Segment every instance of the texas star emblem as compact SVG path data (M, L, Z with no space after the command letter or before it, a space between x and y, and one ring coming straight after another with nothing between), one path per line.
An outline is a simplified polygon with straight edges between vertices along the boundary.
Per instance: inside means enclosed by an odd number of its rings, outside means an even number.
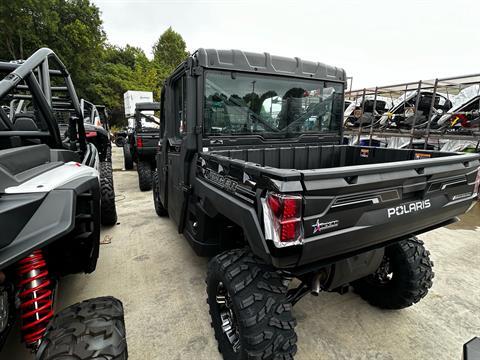
M317 219L316 223L312 224L313 230L313 234L317 234L315 233L320 232L323 230L331 228L336 227L338 226L339 222L338 220L334 220L322 223L321 223L319 219Z

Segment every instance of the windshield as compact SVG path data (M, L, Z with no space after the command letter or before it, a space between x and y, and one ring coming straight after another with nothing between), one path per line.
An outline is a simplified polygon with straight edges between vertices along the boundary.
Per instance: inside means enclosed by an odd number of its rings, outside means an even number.
M286 78L264 75L230 72L208 71L206 75L204 106L204 130L206 135L255 134L277 137L292 137L305 133L338 131L342 120L343 110L343 84L316 80L306 80L294 78Z
M152 129L159 129L159 127L158 123L160 123L160 119L157 117L153 115L148 114L148 115L141 114L140 123L142 129L147 129L145 130ZM129 118L128 119L128 127L132 128L133 130L135 127L135 117L131 117ZM147 120L147 115L150 119ZM149 120L156 120L154 121L147 121Z

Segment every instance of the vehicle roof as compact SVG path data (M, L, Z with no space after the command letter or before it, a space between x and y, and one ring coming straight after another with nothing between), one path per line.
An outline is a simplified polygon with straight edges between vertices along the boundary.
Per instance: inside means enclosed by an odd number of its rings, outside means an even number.
M467 87L462 90L456 95L452 101L453 105L449 112L453 112L458 110L468 104L472 99L477 98L480 96L480 84L477 84Z
M344 69L337 67L328 65L318 62L304 60L297 57L292 58L274 55L267 53L256 53L237 50L228 50L208 49L200 48L192 55L196 60L198 65L207 68L215 69L232 70L269 74L300 77L306 78L345 82L346 76Z
M158 102L139 102L135 104L135 111L152 110L160 110L160 103Z

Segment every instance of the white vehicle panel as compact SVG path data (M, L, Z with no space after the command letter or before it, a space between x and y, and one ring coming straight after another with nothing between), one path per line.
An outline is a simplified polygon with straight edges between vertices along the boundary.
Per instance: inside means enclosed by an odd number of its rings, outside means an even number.
M32 179L31 179L20 185L11 187L5 189L5 193L10 194L31 193L48 192L80 177L87 176L94 176L99 177L99 174L97 170L88 166L75 162L68 162L68 163L50 170Z

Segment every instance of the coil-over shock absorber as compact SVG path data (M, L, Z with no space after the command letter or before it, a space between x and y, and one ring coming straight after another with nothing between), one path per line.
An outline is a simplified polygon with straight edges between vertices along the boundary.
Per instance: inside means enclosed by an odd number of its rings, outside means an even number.
M32 254L18 262L17 273L19 277L19 284L18 282L20 305L22 340L30 347L36 349L39 345L46 330L47 325L53 314L52 290L50 289L51 283L46 262L42 250L35 250Z

